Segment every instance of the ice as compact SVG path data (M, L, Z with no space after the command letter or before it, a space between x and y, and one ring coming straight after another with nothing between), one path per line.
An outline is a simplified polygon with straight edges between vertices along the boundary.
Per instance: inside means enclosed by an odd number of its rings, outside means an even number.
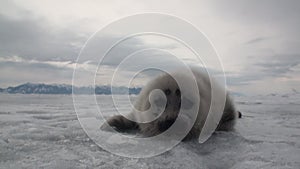
M236 97L237 107L243 114L243 118L238 120L235 132L216 132L204 145L194 141L181 143L169 151L157 156L143 159L127 158L114 155L97 146L87 135L79 124L73 105L72 96L68 95L18 95L0 94L0 168L89 168L208 168L212 169L227 168L241 169L266 168L296 168L300 168L300 94L279 96L281 95L255 96L248 97L244 96ZM108 96L97 96L97 100L104 106L104 117L112 116L113 105L109 102ZM81 96L83 101L80 105L81 109L87 112L86 117L94 110L90 109L92 102L87 96ZM130 107L121 105L120 111L128 112ZM123 143L117 138L110 138L109 142Z

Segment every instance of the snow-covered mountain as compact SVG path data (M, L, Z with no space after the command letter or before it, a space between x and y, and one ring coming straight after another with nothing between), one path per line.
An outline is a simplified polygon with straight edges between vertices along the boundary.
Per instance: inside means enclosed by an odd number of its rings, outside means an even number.
M26 83L13 87L9 87L5 89L0 89L0 92L3 92L13 94L21 93L22 94L72 94L72 85L60 84L42 84ZM112 92L115 94L128 94L126 93L133 94L137 94L140 92L141 88L129 88L121 86L122 87L112 87L112 90L110 86L96 86L96 88L90 87L78 87L74 86L74 92L76 92L76 94L94 94L92 93L101 94L111 94Z

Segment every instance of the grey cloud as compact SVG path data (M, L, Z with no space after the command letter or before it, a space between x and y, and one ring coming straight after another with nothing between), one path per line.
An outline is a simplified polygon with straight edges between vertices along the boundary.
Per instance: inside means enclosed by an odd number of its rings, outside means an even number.
M14 61L14 59L9 59L5 56L0 63L1 67L0 69L2 80L2 85L4 85L8 82L14 83L35 82L52 82L50 81L59 82L70 83L72 78L73 69L69 67L56 66L48 62L46 62L52 58L32 58L20 57L21 61ZM136 73L142 66L146 67L150 64L154 64L158 66L166 66L170 69L172 66L172 56L155 51L150 51L147 53L141 53L138 59L133 59L124 66L122 70L124 72L128 75L129 74ZM107 66L112 70L116 69L119 64L130 54L135 51L149 47L154 47L144 44L142 40L133 38L117 46L102 62L101 66ZM102 54L109 48L111 44L115 43L118 38L111 36L106 36L95 43L91 43L90 46L87 46L87 51L88 55L83 55L86 53L83 53L82 58L79 63L87 62L87 64L92 65L92 69L98 64L101 53ZM142 73L146 77L152 76L158 72L152 71L147 71ZM109 76L110 71L104 70L105 77ZM89 72L84 72L80 71L81 76L86 76L85 73L91 73ZM94 72L97 70L90 70ZM63 63L58 61L57 63ZM173 46L167 46L170 47L175 47ZM107 81L102 81L105 83ZM5 73L9 72L9 74Z
M261 79L263 77L258 76L253 74L254 75L247 75L243 74L245 75L239 74L241 75L235 76L228 75L226 76L227 80L227 85L232 86L240 86L247 85L253 82Z
M127 39L114 46L110 52L106 56L102 56L107 52L107 50L111 47L122 38L114 35L107 35L97 34L92 38L91 38L87 44L82 52L78 61L80 63L89 62L89 64L97 65L100 64L100 69L103 65L107 70L107 65L112 71L118 68L122 71L126 71L128 73L135 73L142 68L146 68L150 65L154 65L160 67L165 67L168 69L173 66L175 66L174 59L175 56L171 56L170 54L161 52L156 50L149 50L143 51L146 49L172 49L179 47L175 44L168 44L159 46L155 44L148 44L140 37L135 37ZM153 75L153 71L142 72L146 76ZM133 56L130 56L136 52L139 52ZM121 68L118 66L125 63ZM101 71L97 73L102 74Z
M248 44L253 44L261 42L270 38L266 37L258 37L253 39L252 39L246 42L245 44L250 45Z
M58 82L71 84L73 70L68 68L61 68L47 64L43 63L36 63L14 62L0 62L1 81L0 84L2 86L15 85L26 82L49 83Z
M294 67L299 64L299 49L300 9L299 11L300 1L275 1L271 0L261 1L256 0L252 1L234 0L232 1L211 1L206 3L213 5L207 8L212 13L212 20L220 20L229 24L228 29L238 33L229 36L239 36L235 42L242 42L241 46L226 46L231 50L238 51L230 53L237 53L241 50L240 55L255 55L254 58L246 58L247 62L240 62L245 69L226 76L229 85L245 85L269 78L278 77L287 77ZM81 46L87 40L87 36L82 36L82 32L76 33L76 26L65 29L58 29L49 25L45 19L38 16L33 16L32 11L24 11L17 17L10 17L0 10L0 57L14 56L15 55L28 61L32 60L41 61L70 61L75 62ZM36 82L67 82L71 81L73 69L54 66L46 63L36 63L22 62L18 63L1 61L0 68L1 84L8 83L21 83L29 81ZM154 45L148 45L138 38L133 38L121 44L104 59L102 64L112 69L116 68L125 57L135 51L149 47L159 47ZM88 62L90 64L97 65L101 56L119 37L111 35L102 35L102 39L96 39L92 40L93 44L87 46L87 52L79 62L80 63ZM127 72L135 72L139 67L146 66L155 62L161 65L172 66L170 57L157 52L151 52L146 54L141 54L141 59L131 60L129 64L125 67ZM287 53L289 54L274 55L263 53L259 51L264 49L276 53ZM167 45L162 48L171 49L178 47L173 45ZM144 72L145 75L152 76L152 72ZM245 34L245 39L241 39L243 34ZM198 11L192 11L196 15ZM78 24L83 23L79 20ZM277 31L272 32L273 29Z
M144 40L143 39L139 37L135 37L129 38L117 44L115 43L119 41L119 40L123 38L115 35L111 35L107 34L105 35L101 34L97 34L93 37L92 37L84 47L79 59L78 62L82 63L88 61L94 62L96 63L100 61L103 57L102 64L104 65L113 66L117 66L124 58L137 51L149 48L166 49L172 49L177 48L176 44L161 45L159 46L152 44L146 44ZM113 47L107 54L106 56L102 56L112 47ZM148 60L147 58L144 58L143 61L144 62Z
M230 23L237 24L237 28L241 28L236 32L243 32L247 33L252 32L256 34L254 35L261 36L256 39L251 39L247 41L251 44L254 42L261 42L261 37L269 33L273 37L275 42L282 41L282 43L291 45L295 46L299 44L300 34L299 32L300 28L300 9L299 11L300 1L298 0L288 0L290 1L282 0L262 0L264 1L257 0L253 0L249 1L245 0L234 0L230 1L210 1L211 8L216 14L218 16L223 20ZM293 48L289 50L297 51L297 48ZM273 42L268 42L269 47ZM277 32L274 34L272 32Z
M73 69L54 66L43 61L68 61L75 62L80 48L72 46L71 43L82 43L86 40L77 36L73 33L66 30L62 30L56 31L48 26L41 20L28 17L18 20L1 15L0 16L0 37L0 57L5 58L16 55L23 60L19 62L10 61L12 62L0 61L2 85L9 83L32 82L71 82ZM115 69L126 56L138 50L150 47L170 48L172 49L178 47L172 44L163 46L148 45L144 43L142 39L136 38L131 38L118 45L103 61L101 65L109 66L111 69ZM88 64L97 65L102 54L121 37L111 35L101 35L101 38L96 38L91 40L86 47L86 53L83 53L79 63L83 63L88 61ZM133 60L131 64L126 66L126 71L133 72L137 70L136 67L154 62L161 64L169 63L168 66L171 66L169 58L155 52L149 53L138 60ZM159 62L152 59L154 58L159 58ZM148 76L149 72L144 74ZM33 63L29 61L35 61Z
M255 63L247 65L244 70L240 72L237 74L231 74L232 72L227 74L227 79L228 85L236 86L243 85L247 85L254 82L267 79L268 78L285 77L289 77L289 74L293 71L292 68L300 64L300 54L283 54L279 55L265 56L259 57L255 57L258 59Z
M270 0L253 0L249 1L245 0L233 0L231 1L212 1L212 4L216 12L219 12L224 17L234 19L238 19L245 22L261 22L268 21L264 24L272 23L296 21L299 25L300 21L298 19L300 13L299 9L300 1L296 0L288 0L290 1L282 0L276 0L278 1Z
M41 19L26 18L20 19L15 19L0 15L0 38L0 56L19 56L26 59L45 60L75 60L79 50L78 46L73 46L72 44L81 42L83 38L78 36L70 31L66 30L62 30L58 31L53 30Z
M280 55L276 55L264 58L266 59L262 61L258 61L255 65L261 68L262 72L266 74L267 75L275 77L286 76L291 71L293 70L291 69L299 64L300 64L300 54L284 54Z

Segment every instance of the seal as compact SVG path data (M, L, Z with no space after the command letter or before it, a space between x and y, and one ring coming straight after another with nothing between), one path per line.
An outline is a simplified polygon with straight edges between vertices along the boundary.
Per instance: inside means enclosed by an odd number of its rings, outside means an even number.
M217 83L215 79L210 79L206 71L204 71L199 67L190 67L193 75L193 77L187 77L187 75L179 71L175 71L169 74L165 73L151 80L141 91L134 105L134 109L125 117L121 115L117 115L110 118L101 126L101 129L106 130L110 127L122 132L129 130L137 130L146 137L149 137L157 135L169 129L174 123L178 117L181 108L188 108L194 104L194 99L185 99L184 94L180 89L179 86L174 77L175 76L183 81L188 78L194 78L197 84L198 90L199 93L195 93L200 96L199 103L200 101L196 119L190 130L183 140L189 140L194 138L198 138L208 115L211 103L211 83ZM234 130L234 127L237 117L242 115L235 109L233 101L226 90L226 89L217 84L219 89L217 91L226 93L226 99L224 109L220 120L216 130L221 131L229 131ZM157 90L161 91L162 95L158 94L152 94ZM184 122L188 124L188 121ZM161 108L163 108L161 112Z

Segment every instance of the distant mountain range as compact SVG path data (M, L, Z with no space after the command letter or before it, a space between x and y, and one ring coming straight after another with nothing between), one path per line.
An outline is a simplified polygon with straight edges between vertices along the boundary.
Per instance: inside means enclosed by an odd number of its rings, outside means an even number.
M9 87L4 89L0 88L0 92L4 93L17 94L72 94L72 85L58 84L42 84L26 83L13 87ZM88 87L78 87L74 86L74 93L77 94L99 94L99 95L103 94L108 95L113 93L116 94L138 94L141 90L141 88L129 88L121 86L119 87L113 87L107 86L103 85L105 86Z
M0 88L0 93L19 94L72 94L72 85L60 84L53 84L33 83L27 83L12 87L4 88ZM140 87L126 88L128 87L121 86L117 87L113 86L113 87L107 85L104 85L100 86L96 86L95 88L91 86L87 86L81 87L74 86L74 93L77 94L94 94L94 93L98 95L109 95L113 93L122 95L123 94L133 94L135 95L140 93L141 89ZM237 92L230 92L231 95L236 96L244 96L244 94Z

